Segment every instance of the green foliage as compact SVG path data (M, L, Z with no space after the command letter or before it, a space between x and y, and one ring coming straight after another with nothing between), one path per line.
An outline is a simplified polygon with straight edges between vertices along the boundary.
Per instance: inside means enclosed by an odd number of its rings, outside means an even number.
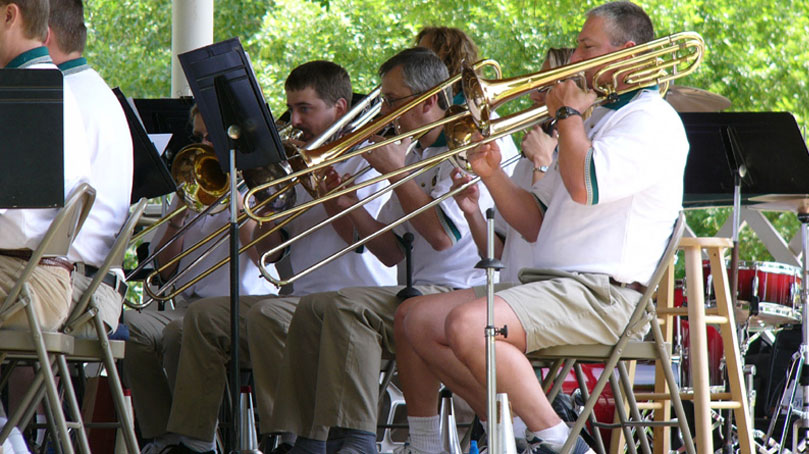
M548 47L574 46L585 12L602 1L546 0L409 0L394 2L379 0L218 0L215 4L215 40L239 36L253 60L255 70L273 112L284 111L283 81L292 67L313 59L332 59L347 68L357 91L367 91L378 84L377 67L387 58L412 43L415 35L423 25L449 25L464 29L478 42L481 58L492 58L501 63L505 77L537 71ZM698 31L706 41L706 58L699 71L677 83L710 90L732 99L732 111L786 111L794 113L800 125L809 124L809 0L766 1L752 0L644 0L638 2L650 13L659 36L687 30ZM87 57L112 86L120 85L127 95L141 97L167 97L170 90L171 8L170 0L86 0L87 20L90 30ZM728 216L727 208L690 211L689 224L700 236L714 234ZM742 259L772 260L747 228L742 234ZM787 239L799 228L794 215L774 212L767 217Z

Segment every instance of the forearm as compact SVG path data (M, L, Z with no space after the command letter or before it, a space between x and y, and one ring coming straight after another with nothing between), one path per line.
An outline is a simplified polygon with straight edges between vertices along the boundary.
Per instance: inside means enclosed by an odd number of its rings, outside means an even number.
M587 137L581 116L573 116L558 122L557 127L559 131L559 152L558 156L559 170L565 186L571 197L575 202L583 204L587 202L587 190L585 182L586 171L585 167L586 155L592 144Z
M259 258L260 263L260 256L282 243L284 239L280 231L274 222L266 222L255 226L253 230L252 235L253 240L259 240L253 248L251 248ZM283 249L273 254L270 258L269 262L276 262L282 257Z
M411 224L419 234L425 238L435 250L439 251L447 249L452 246L452 240L447 234L439 218L437 207L433 209L429 209L410 219ZM411 180L399 186L394 190L399 201L405 213L411 213L426 205L434 200L420 188L416 182Z
M482 257L487 257L488 235L487 221L479 209L469 212L464 212L464 216L466 220L479 254ZM502 256L503 242L496 234L494 240L495 245L494 256L499 259Z
M389 230L364 244L380 260L387 266L392 266L400 262L404 257L404 255L395 234ZM353 226L361 238L365 238L375 233L385 227L386 225L376 220L362 207L351 212L348 216Z
M154 250L158 250L168 242L168 246L156 256L156 267L169 262L183 251L183 245L184 241L183 237L175 238L176 234L181 229L169 221L166 230ZM179 265L175 263L160 273L161 278L165 280L171 277Z
M521 188L514 183L504 172L500 171L483 180L499 211L505 220L527 240L532 242L536 240L542 221L542 214L534 196L531 192Z

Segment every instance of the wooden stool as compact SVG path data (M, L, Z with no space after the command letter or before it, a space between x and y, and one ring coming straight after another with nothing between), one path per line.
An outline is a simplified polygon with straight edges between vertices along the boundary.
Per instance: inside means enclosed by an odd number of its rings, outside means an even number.
M698 453L713 453L713 436L711 428L711 409L732 409L737 430L741 454L750 454L754 453L750 412L740 359L740 353L725 261L723 254L724 250L733 246L731 240L726 238L682 238L679 246L685 253L687 308L674 308L667 294L662 305L660 300L656 311L664 320L666 334L670 334L674 315L688 316L689 328L691 375L693 379L693 396L697 449ZM707 324L718 325L724 349L730 392L711 393L708 362ZM702 250L709 256L711 273L716 301L716 308L705 309Z

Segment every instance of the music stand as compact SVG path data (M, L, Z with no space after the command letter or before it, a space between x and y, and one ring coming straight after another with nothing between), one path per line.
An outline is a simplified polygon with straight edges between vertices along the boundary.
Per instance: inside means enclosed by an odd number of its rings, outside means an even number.
M0 155L0 168L2 172L0 179L0 208L52 208L64 206L65 198L64 190L63 87L63 78L60 70L34 69L1 69L0 74L0 118L0 135L3 139Z
M116 87L112 90L121 105L128 122L133 144L133 161L134 165L131 203L134 203L142 197L154 198L176 191L176 185L165 163L154 146L138 116L120 89Z
M691 147L686 168L684 205L696 206L733 204L733 235L734 247L731 262L731 292L734 308L737 300L738 260L738 237L742 199L744 194L745 203L755 203L757 199L778 195L809 194L809 184L805 177L809 171L809 154L794 117L787 112L737 112L733 113L681 113ZM801 385L809 391L809 368L801 368L809 359L809 352L806 347L809 336L808 326L804 317L802 353L798 367ZM799 214L802 226L804 257L803 262L803 282L807 280L807 216ZM804 428L809 427L809 408L805 407L803 411L794 411L790 402L786 426L792 411L798 415ZM726 422L726 451L730 450L731 421L729 416ZM801 294L803 313L807 314L807 295L805 287ZM750 301L750 315L758 314L758 301ZM775 417L771 422L766 437L771 438Z
M239 279L238 259L239 249L237 206L233 194L237 194L236 179L236 169L250 169L284 161L286 156L271 113L264 99L248 57L237 37L178 55L181 64L202 116L208 128L208 132L223 171L229 172L231 196L230 201L230 263L231 341L230 380L231 384L232 420L230 435L226 450L230 452L258 452L254 450L242 450L240 435L241 431L241 413L238 407L240 389L239 366Z

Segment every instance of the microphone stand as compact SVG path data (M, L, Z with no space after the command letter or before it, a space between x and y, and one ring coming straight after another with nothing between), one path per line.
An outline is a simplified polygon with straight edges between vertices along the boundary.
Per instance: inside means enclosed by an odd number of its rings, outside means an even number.
M412 251L413 247L412 244L414 240L414 235L408 231L402 238L402 244L405 250L406 264L406 287L401 290L397 293L397 297L403 301L409 298L423 295L421 292L413 287Z

